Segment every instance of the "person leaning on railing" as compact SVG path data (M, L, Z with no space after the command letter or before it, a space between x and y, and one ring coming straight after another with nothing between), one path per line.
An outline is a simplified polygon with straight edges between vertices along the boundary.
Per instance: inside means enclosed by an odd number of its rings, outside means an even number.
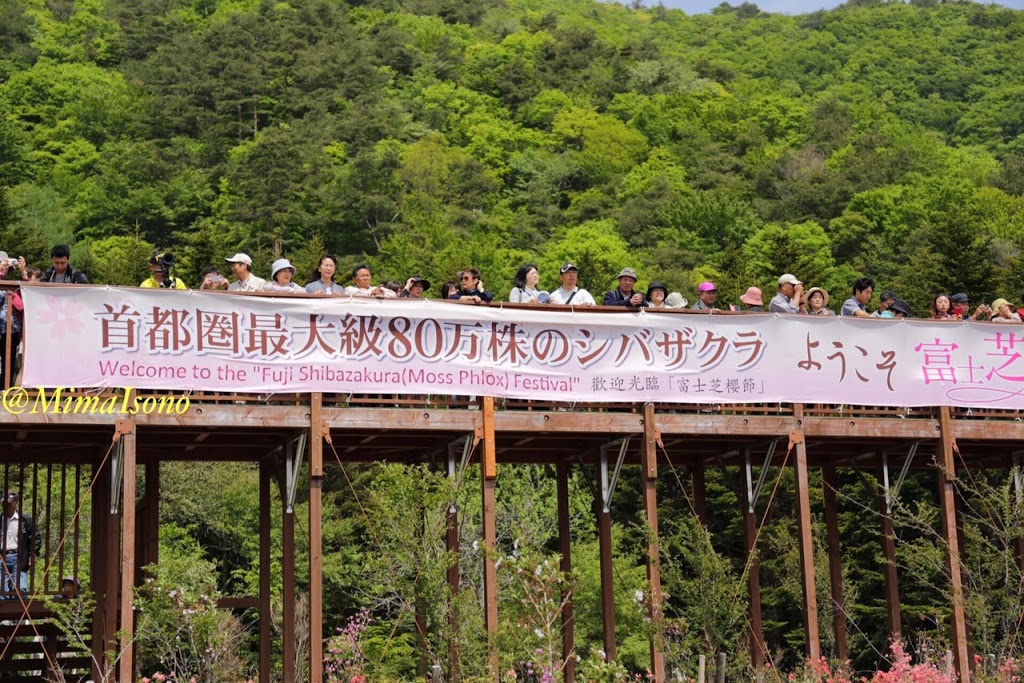
M65 284L89 284L89 280L84 272L74 270L70 264L70 248L66 245L56 245L51 250L51 267L42 274L42 282Z
M22 338L24 307L20 292L16 290L0 292L0 385L3 381L3 370L6 366L6 350L10 340L11 360L15 357ZM0 280L8 279L11 268L10 261L7 257L0 261ZM8 330L10 326L10 338L8 341Z

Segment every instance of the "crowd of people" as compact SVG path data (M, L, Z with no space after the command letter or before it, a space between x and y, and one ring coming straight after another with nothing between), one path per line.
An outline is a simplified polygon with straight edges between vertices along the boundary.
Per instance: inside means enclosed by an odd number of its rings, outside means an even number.
M432 283L420 275L409 276L404 284L393 279L376 284L369 264L360 264L351 270L350 285L337 282L338 260L329 254L322 257L306 286L296 282L297 268L285 257L272 262L269 281L254 274L252 258L243 252L224 258L230 277L214 264L202 271L199 290L307 294L327 296L424 299ZM719 304L717 286L711 281L700 282L693 304L658 280L650 283L645 291L638 287L639 277L634 268L624 266L617 276L617 286L603 294L600 304L638 309L688 309L713 313L728 311L832 316L837 314L829 305L830 295L825 288L817 286L807 289L795 275L787 273L778 278L778 289L765 308L763 290L751 285L739 298L739 305ZM564 262L559 269L560 286L550 292L540 288L541 272L536 264L523 264L515 275L507 300L519 304L576 306L585 307L598 305L598 300L579 284L580 268L573 262ZM1001 323L1021 323L1024 312L1002 297L989 304L982 303L973 308L967 293L936 294L925 317L937 320L968 320ZM0 251L0 280L20 279L24 281L70 284L89 284L88 276L70 265L71 250L66 245L56 245L51 251L51 266L44 271L27 265L24 258L12 258ZM837 310L839 316L874 318L910 318L910 305L894 291L882 291L875 311L867 310L876 285L869 277L855 280L850 295ZM484 286L482 272L470 267L439 286L440 298L461 303L491 303L496 296ZM16 349L21 340L24 308L20 294L15 290L0 296L0 362L7 346L6 336L10 327L11 348ZM139 287L187 289L186 283L172 273L176 262L172 253L154 253L149 260L150 276Z

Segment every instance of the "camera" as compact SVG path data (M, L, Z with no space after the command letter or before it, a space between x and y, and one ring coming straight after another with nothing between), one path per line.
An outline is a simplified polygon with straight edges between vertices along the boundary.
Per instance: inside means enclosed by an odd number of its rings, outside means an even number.
M213 273L208 276L209 283L219 283L223 281L223 277L219 274Z
M6 262L9 267L14 268L18 266L18 259L14 258L9 258L5 260L7 261Z
M160 253L155 256L155 263L166 269L173 267L175 263L175 259L172 253Z

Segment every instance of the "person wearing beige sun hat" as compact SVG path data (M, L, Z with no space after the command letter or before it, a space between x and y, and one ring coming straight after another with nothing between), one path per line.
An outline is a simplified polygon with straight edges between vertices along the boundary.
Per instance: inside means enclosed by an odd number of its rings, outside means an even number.
M818 287L813 287L806 292L804 299L804 309L806 314L811 315L819 315L828 316L835 314L827 308L829 300L829 294L824 288Z

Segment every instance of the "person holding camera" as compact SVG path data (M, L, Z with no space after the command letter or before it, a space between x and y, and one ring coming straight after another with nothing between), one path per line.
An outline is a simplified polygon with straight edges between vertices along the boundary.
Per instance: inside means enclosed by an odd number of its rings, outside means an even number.
M141 288L158 288L187 289L183 281L179 278L172 277L170 271L175 262L174 256L169 253L162 252L153 254L150 258L149 262L149 266L151 273L151 277L139 284Z
M209 266L203 270L201 274L202 279L200 290L208 291L227 290L229 285L228 281L224 278L216 266Z

